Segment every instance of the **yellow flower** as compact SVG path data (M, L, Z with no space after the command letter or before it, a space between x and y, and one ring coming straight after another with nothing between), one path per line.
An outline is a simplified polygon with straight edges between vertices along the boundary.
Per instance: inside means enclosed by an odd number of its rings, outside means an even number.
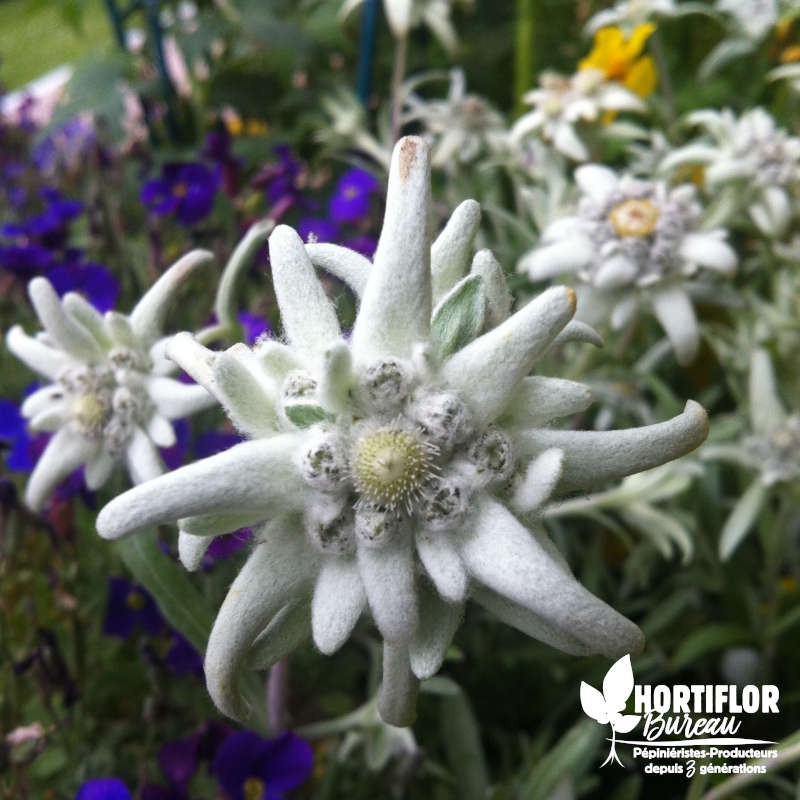
M656 28L651 22L636 27L628 38L621 28L614 26L602 28L595 33L593 50L579 63L579 70L595 69L602 71L606 79L620 82L633 93L640 97L646 97L654 90L657 80L657 71L652 58L647 55L641 55L647 40Z

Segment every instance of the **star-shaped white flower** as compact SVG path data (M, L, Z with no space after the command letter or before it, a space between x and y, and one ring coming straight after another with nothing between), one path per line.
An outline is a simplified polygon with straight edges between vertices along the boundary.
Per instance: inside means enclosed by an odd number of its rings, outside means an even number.
M503 118L484 98L467 92L465 75L461 69L452 69L449 74L449 87L446 99L428 99L416 93L423 84L442 80L443 74L438 72L416 77L404 85L404 103L403 124L415 123L421 126L432 147L432 164L434 168L446 168L455 163L473 163L482 155L496 156L507 151L507 132Z
M221 607L207 646L205 668L209 691L220 710L234 717L247 716L236 680L242 668L269 666L310 635L324 654L339 649L367 608L384 640L383 681L378 705L383 719L399 726L412 721L418 682L438 671L469 597L520 630L569 653L617 656L641 648L640 630L580 585L541 528L526 524L553 491L581 490L673 459L696 447L706 437L707 415L695 402L673 420L642 428L607 433L566 431L547 427L550 421L584 408L592 401L588 387L567 380L528 375L554 341L597 336L586 326L570 322L576 306L572 290L553 287L512 315L501 268L489 251L471 252L479 221L478 203L465 201L430 246L430 153L423 140L410 136L399 141L393 155L384 225L373 263L352 251L330 244L304 244L292 229L280 225L269 238L272 273L286 338L213 353L184 333L172 340L171 357L218 397L232 420L251 440L125 493L108 504L97 517L100 535L113 539L157 523L180 520L182 557L193 567L198 562L198 540L262 522L256 546ZM346 280L361 300L351 339L343 338L334 309L315 274L318 265Z
M788 230L794 214L795 197L800 188L800 140L777 126L772 116L765 109L755 108L737 118L730 109L697 111L687 116L687 123L699 126L705 135L666 156L659 169L666 172L688 165L695 164L703 166L703 182L714 198L715 205L729 218L743 209L761 232L770 239L781 238Z
M725 240L726 233L723 229L703 230L701 210L695 199L695 189L689 183L670 188L665 182L643 181L619 175L605 166L590 164L576 169L575 179L582 192L576 215L557 220L544 231L540 245L522 257L517 268L536 281L574 272L580 280L581 317L594 324L609 316L613 329L620 329L629 323L641 303L649 304L672 344L678 363L686 364L694 358L699 345L699 330L689 291L692 280L701 267L730 276L738 264L735 253Z
M25 495L26 504L35 511L41 509L56 485L81 465L85 465L85 481L90 490L103 486L118 462L124 462L134 483L149 480L164 471L157 447L170 447L176 440L170 420L184 417L213 404L215 399L201 386L182 383L167 376L176 368L164 355L166 340L159 337L169 301L182 283L195 269L212 258L210 253L197 250L180 259L146 293L129 316L112 311L102 315L78 293L69 292L61 300L47 279L38 276L29 283L29 297L45 330L32 338L18 325L10 329L6 338L7 348L25 364L51 381L27 397L20 408L31 430L54 433L30 476Z
M757 475L735 504L724 525L719 540L720 558L725 559L730 557L749 532L769 498L772 487L800 481L800 410L789 413L780 399L772 363L768 352L759 348L752 352L750 361L749 394L750 433L735 444L710 444L701 451L705 459L718 459L737 463L757 471Z
M511 142L518 143L530 136L537 136L574 161L582 162L589 160L589 151L580 136L579 125L600 125L605 113L622 111L643 112L646 108L643 101L617 81L608 81L600 69L583 69L568 77L550 72L543 74L540 78L540 86L526 93L522 100L534 108L515 122L510 132Z

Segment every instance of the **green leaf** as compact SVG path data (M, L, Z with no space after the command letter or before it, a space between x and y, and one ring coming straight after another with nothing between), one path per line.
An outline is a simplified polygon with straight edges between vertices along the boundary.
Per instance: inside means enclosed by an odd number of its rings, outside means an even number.
M78 64L65 90L65 100L56 110L48 124L36 134L39 141L68 120L79 114L89 111L106 125L114 139L120 139L124 133L125 107L120 84L129 72L131 62L128 55L118 52L107 54L93 55L85 59Z
M480 275L471 275L459 282L442 300L434 311L431 323L431 339L439 356L444 358L462 348L476 338L483 327L486 303L483 281Z
M333 421L333 416L327 412L320 406L307 404L290 405L285 407L285 412L288 419L298 428L307 428L314 424L324 421Z
M573 782L590 768L592 757L606 732L605 726L599 725L592 720L582 720L571 728L549 751L535 766L529 775L519 795L520 800L547 800L562 780L566 777L571 777Z
M471 707L462 690L455 694L441 696L441 722L444 742L449 764L454 777L457 788L456 796L465 800L484 800L487 794L489 784L488 771L481 742L478 724Z
M731 646L751 643L752 637L747 630L738 625L728 623L708 625L689 635L683 642L673 657L672 662L672 668L677 670L693 664L707 654L721 650Z
M719 546L719 555L721 560L725 561L731 556L750 530L764 504L768 490L762 483L760 478L756 478L735 505L725 524L720 537Z
M117 551L136 580L153 595L163 615L170 625L180 632L200 653L204 653L214 616L205 599L195 587L182 568L161 550L155 530L126 537L116 543Z

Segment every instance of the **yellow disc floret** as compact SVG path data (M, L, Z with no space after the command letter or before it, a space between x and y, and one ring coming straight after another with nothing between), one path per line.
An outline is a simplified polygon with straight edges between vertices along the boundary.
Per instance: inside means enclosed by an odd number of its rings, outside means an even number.
M109 404L104 398L95 394L86 394L78 397L73 401L71 409L72 415L82 432L90 436L95 436L100 434L110 415Z
M260 800L264 797L265 784L263 780L257 777L248 777L245 781L242 787L242 792L244 800Z
M432 470L432 457L435 453L435 448L419 439L413 432L391 428L382 428L363 435L356 444L352 462L352 474L355 486L362 499L378 507L393 509L401 505L407 506L417 496Z
M609 212L609 219L617 234L622 237L644 237L653 233L657 225L660 214L659 210L653 202L647 199L628 199L617 205Z

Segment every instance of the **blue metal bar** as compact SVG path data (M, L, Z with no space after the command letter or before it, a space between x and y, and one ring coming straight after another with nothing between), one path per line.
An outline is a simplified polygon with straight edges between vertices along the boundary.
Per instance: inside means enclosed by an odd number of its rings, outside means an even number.
M369 99L377 31L379 0L365 0L362 16L362 22L360 34L358 63L357 68L357 94L363 105L367 105Z

